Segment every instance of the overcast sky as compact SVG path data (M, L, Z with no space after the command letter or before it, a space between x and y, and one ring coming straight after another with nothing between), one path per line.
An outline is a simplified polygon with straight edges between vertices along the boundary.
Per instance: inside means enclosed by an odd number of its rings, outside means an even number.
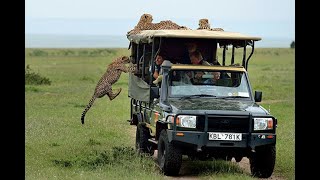
M208 19L212 27L221 27L228 31L234 31L256 35L274 37L294 38L295 34L295 0L116 0L112 1L102 0L25 0L26 33L59 34L94 34L123 35L135 26L143 13L149 13L153 15L153 22L158 22L162 20L171 20L180 25L184 25L193 29L197 28L199 19L204 18Z

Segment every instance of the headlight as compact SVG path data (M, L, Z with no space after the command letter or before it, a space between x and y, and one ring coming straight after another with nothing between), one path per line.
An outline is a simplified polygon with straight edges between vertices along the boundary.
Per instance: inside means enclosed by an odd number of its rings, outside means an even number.
M196 128L196 121L197 117L195 116L179 115L177 118L177 125L181 127L192 128Z
M273 129L273 119L271 118L254 118L254 130L268 130Z

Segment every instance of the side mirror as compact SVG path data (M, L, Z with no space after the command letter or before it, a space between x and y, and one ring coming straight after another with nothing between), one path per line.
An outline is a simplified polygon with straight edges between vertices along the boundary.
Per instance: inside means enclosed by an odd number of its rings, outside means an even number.
M261 102L262 98L262 92L260 91L255 91L254 98L255 102Z
M151 91L150 93L150 97L153 101L154 98L159 98L160 97L159 92L159 87L155 86L157 87L151 87L150 90Z

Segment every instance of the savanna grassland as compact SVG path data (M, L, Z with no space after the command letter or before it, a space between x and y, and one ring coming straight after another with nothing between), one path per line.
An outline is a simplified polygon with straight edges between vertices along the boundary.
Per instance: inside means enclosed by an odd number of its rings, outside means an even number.
M135 126L130 126L127 121L130 116L130 107L128 95L128 74L123 73L120 79L113 87L114 89L122 87L122 91L118 97L112 101L105 97L96 100L86 116L85 124L83 126L80 120L81 114L91 97L97 82L105 71L108 64L115 58L121 55L129 55L129 50L125 49L25 49L25 64L29 72L40 76L39 84L25 84L25 179L41 179L170 179L161 173L152 157L143 157L137 156L134 150L135 138ZM276 150L277 154L274 175L286 179L294 179L295 169L295 83L294 75L295 71L295 50L287 48L258 48L250 60L248 69L250 81L253 89L263 91L262 105L278 118L277 139ZM194 162L188 167L189 175L199 179L254 179L247 173L243 171L235 164L228 162Z

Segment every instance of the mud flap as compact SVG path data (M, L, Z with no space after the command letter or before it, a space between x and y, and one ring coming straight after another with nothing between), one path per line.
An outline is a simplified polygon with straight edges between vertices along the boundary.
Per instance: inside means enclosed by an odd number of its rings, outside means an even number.
M132 120L126 120L131 123L129 124L131 125L137 125L138 124L138 120L135 118L130 119Z
M130 122L130 125L137 125L142 122L143 122L143 114L141 113L137 113L136 115L132 115L134 116L129 120L126 121ZM135 116L137 117L134 117Z

